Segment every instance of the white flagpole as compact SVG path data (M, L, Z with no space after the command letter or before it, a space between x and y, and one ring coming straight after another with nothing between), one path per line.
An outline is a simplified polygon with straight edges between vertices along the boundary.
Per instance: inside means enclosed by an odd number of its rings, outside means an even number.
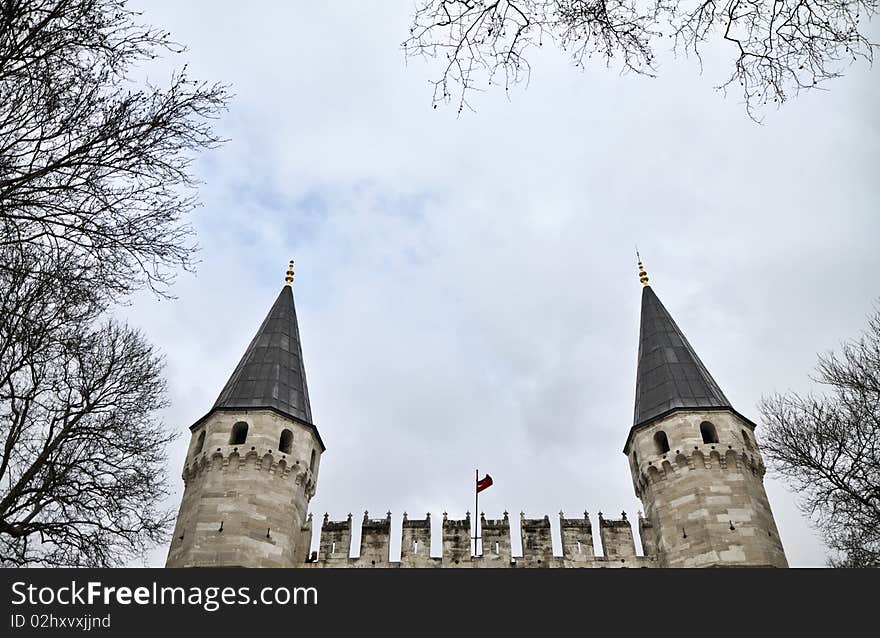
M479 544L479 532L478 501L479 489L478 485L479 481L479 472L477 468L475 471L475 501L474 524L474 555L475 557L479 555L478 542Z

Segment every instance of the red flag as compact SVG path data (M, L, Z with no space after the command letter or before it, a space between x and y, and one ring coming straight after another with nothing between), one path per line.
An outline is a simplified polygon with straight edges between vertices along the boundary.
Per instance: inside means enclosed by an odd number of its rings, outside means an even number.
M478 493L484 490L493 485L493 481L490 475L487 474L484 478L476 482L476 492Z

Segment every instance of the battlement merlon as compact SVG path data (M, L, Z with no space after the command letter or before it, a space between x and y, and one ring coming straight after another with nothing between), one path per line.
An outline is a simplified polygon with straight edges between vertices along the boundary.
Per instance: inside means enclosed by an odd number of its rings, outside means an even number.
M481 539L481 559L498 567L511 565L511 543L509 517L505 510L502 519L486 519L485 515L481 513L480 535Z
M605 519L600 511L599 514L600 537L602 542L604 558L618 559L635 558L636 554L631 525L623 511L620 519Z
M464 519L450 519L444 511L442 527L442 561L444 566L460 566L471 560L471 523L469 511Z
M552 532L549 517L545 515L542 519L528 519L521 511L520 518L522 549L522 561L526 563L533 562L537 564L546 565L553 559L552 538Z
M591 523L588 512L584 511L584 518L573 519L565 518L564 513L559 513L560 530L563 558L576 563L583 563L595 560L594 543Z
M404 512L402 524L401 549L401 567L409 568L434 567L441 561L430 556L431 546L431 524L430 513L423 519L410 519Z
M371 519L365 510L361 531L360 554L358 560L358 565L369 566L389 566L390 556L390 541L391 515L390 510L383 519Z
M348 563L351 549L351 537L352 517L350 513L345 521L329 521L329 515L325 513L322 524L319 542L319 563L335 566L343 566Z

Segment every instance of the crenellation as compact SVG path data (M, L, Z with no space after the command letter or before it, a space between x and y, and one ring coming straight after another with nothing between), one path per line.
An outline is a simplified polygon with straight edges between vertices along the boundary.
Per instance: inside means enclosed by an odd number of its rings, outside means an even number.
M505 567L511 564L511 538L508 512L504 511L502 519L486 519L482 512L480 516L481 553L479 557L485 567Z
M431 557L431 524L430 513L423 519L409 519L404 511L402 523L401 550L401 558L400 565L405 568L428 567L439 566L440 559Z
M442 527L443 546L440 556L431 556L431 518L429 513L424 519L412 519L404 512L401 528L401 561L390 561L388 552L392 541L389 512L385 518L373 519L365 512L362 528L360 558L349 558L352 517L342 521L333 521L325 514L319 541L320 551L316 561L306 561L305 567L440 568L564 568L657 567L657 557L652 555L636 556L633 546L631 552L617 550L610 555L595 556L592 533L592 524L586 511L583 518L567 519L560 511L560 528L563 556L553 556L550 517L530 519L521 514L521 527L525 551L522 556L513 556L511 550L511 530L508 512L494 519L480 515L481 556L472 556L472 531L470 513L463 519L445 518ZM615 547L625 542L616 539L615 533L625 539L630 525L625 516L620 520L600 519L600 525L609 531L603 537L603 543ZM304 527L304 534L311 531L310 519ZM628 543L632 546L631 531Z
M442 526L442 562L444 567L459 567L470 566L471 558L471 526L470 513L467 511L465 519L449 519L447 513L444 511Z
M626 513L622 512L621 519L606 519L599 511L599 526L603 552L603 556L607 559L617 560L634 558L636 554L631 525L627 518Z
M319 551L317 565L329 567L346 566L350 562L352 517L350 513L345 521L329 521L329 515L325 513L320 533Z
M564 513L560 511L559 516L561 543L564 561L574 563L583 563L593 561L595 558L592 528L588 512L584 512L583 518L573 519L565 518Z
M365 510L361 530L360 554L356 564L361 567L390 567L390 544L391 512L387 512L386 517L381 519L371 519Z
M766 468L761 457L745 449L738 450L731 446L724 450L718 450L716 445L695 445L686 455L680 452L670 463L667 455L661 455L657 458L648 458L632 473L636 495L641 497L650 484L665 480L671 476L676 476L686 471L709 470L740 470L745 469L758 478L763 478L766 472Z
M527 564L532 563L536 565L549 565L553 560L551 527L549 516L538 519L527 519L521 511L520 521L523 557L520 562Z

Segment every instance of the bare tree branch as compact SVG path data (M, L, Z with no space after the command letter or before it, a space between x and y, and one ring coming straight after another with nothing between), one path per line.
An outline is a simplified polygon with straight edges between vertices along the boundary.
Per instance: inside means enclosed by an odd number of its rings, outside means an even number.
M0 0L0 566L48 565L107 566L123 564L164 540L174 515L161 505L167 493L165 448L173 437L156 416L167 400L160 359L138 331L102 317L111 306L144 285L166 297L176 271L193 267L196 248L186 216L197 204L191 167L196 153L221 143L210 127L229 99L224 86L195 82L182 69L162 87L131 81L133 67L157 56L182 51L164 32L138 24L139 15L126 8L125 0Z
M223 111L227 98L226 87L191 80L184 69L172 77L167 87L134 85L127 76L136 63L182 49L163 32L136 24L138 15L127 9L123 0L8 0L0 5L0 246L27 243L47 253L63 253L73 246L87 261L95 280L119 296L145 284L166 295L175 270L193 266L195 244L185 217L197 204L191 165L195 153L222 142L212 131L209 123Z
M830 548L839 554L829 559L832 565L880 567L880 309L870 317L867 330L859 339L843 344L840 354L830 354L820 358L815 380L829 389L826 396L788 394L763 398L760 408L766 425L764 448L773 468L783 476L800 496L802 509L812 516Z
M78 285L64 264L46 264L41 255L1 246L0 255L11 268L0 271L0 410L0 565L47 565L112 566L143 554L147 547L164 540L174 513L162 508L162 500L167 493L165 447L174 437L155 419L156 411L165 405L165 386L162 376L162 362L138 332L113 321L94 322L103 305L88 289Z
M739 86L749 116L757 120L759 108L768 103L780 104L802 90L816 88L839 75L859 58L871 64L876 43L869 41L861 24L878 14L879 0L607 0L419 0L408 38L402 43L406 57L440 58L442 67L434 82L433 106L454 100L460 113L468 104L469 93L499 84L505 88L529 79L530 67L527 58L530 50L549 41L568 54L579 68L593 58L638 74L655 75L655 50L663 40L670 41L673 50L698 56L712 42L726 44L733 54L733 70L718 87L724 91Z

